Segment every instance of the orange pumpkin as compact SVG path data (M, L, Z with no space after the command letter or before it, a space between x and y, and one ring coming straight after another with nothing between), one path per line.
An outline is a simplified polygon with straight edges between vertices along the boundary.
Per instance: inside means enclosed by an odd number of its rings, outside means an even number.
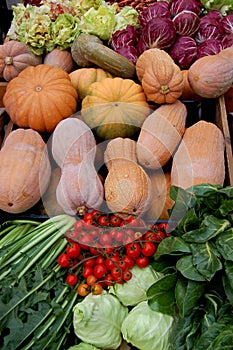
M13 123L21 127L25 128L29 127L39 132L52 132L60 121L72 115L76 110L78 96L76 91L72 84L68 73L59 68L44 64L41 64L34 67L32 66L26 68L15 78L8 83L6 91L3 98L3 101L6 111L9 115Z
M110 73L106 71L101 68L92 68L88 67L90 68L80 68L75 70L69 74L71 81L76 89L78 94L79 98L82 99L87 95L87 92L89 87L92 83L97 82L109 77L109 78L113 77Z

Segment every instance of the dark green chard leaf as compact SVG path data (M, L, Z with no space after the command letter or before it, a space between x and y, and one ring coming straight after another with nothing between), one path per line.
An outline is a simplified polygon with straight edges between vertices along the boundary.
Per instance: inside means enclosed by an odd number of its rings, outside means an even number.
M225 260L228 260L233 261L233 226L232 228L222 233L216 240L216 246L218 250Z
M223 219L219 219L215 217L212 215L207 215L203 220L200 226L200 228L183 234L182 238L187 242L202 243L203 243L215 237L223 232L230 227L230 222L227 220Z
M162 313L170 315L174 315L175 309L175 305L174 290L176 282L177 277L176 273L172 273L174 274L168 274L161 278L157 281L151 286L149 288L147 291L148 303L153 310L156 311L162 312Z
M227 297L232 306L233 306L233 262L229 261L225 261L224 264L225 270L225 274L222 275L222 281L224 290Z
M219 208L218 211L218 216L220 216L224 217L233 212L233 200L225 200Z
M176 265L177 270L186 278L194 281L205 282L206 280L206 278L200 273L198 271L193 264L193 259L192 255L187 255L189 256L185 256L179 259Z
M207 283L203 282L198 282L189 280L185 280L180 278L177 281L175 288L175 297L177 304L179 312L179 316L181 317L185 317L192 313L193 309L197 306L198 302L203 294L207 285Z
M191 249L192 249L193 263L199 273L208 281L212 279L216 272L222 269L222 265L221 261L217 256L215 247L213 243L209 241L209 242L198 244L192 244Z
M184 240L178 237L172 236L170 236L160 242L157 249L155 254L154 255L154 259L157 260L164 256L164 255L179 256L187 253L187 254L191 253L190 245L185 242L184 241Z

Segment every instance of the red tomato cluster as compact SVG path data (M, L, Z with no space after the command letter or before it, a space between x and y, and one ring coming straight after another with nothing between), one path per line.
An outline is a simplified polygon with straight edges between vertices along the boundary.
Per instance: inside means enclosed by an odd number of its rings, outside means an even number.
M65 253L61 254L58 258L58 263L61 267L69 269L66 281L69 285L74 286L78 284L77 291L80 296L84 296L91 292L94 294L100 294L105 287L118 283L121 284L131 279L132 275L131 268L136 265L141 268L148 266L151 258L156 251L159 242L170 234L166 234L167 223L155 224L148 226L142 219L138 219L132 216L125 221L115 214L105 214L95 209L92 213L85 214L83 218L76 221L72 230L66 232L67 245Z

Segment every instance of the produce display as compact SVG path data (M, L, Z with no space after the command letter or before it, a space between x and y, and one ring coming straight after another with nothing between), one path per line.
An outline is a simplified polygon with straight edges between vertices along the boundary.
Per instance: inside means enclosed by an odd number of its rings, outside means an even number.
M233 247L233 197L231 124L228 120L232 111L233 61L233 1L169 0L165 1L43 0L27 0L12 7L12 21L0 50L0 79L4 86L0 119L0 349L7 350L176 350L231 349L233 342L233 279L232 275Z

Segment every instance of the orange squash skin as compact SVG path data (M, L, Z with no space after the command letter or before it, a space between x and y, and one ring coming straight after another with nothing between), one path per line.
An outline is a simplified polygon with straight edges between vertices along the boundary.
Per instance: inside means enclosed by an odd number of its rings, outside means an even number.
M30 66L25 69L15 78L11 80L7 86L6 92L4 96L3 101L6 111L9 115L13 123L24 128L31 128L40 132L52 132L60 121L70 116L76 111L77 101L77 93L70 80L69 75L64 70L47 65L42 64L35 67Z

